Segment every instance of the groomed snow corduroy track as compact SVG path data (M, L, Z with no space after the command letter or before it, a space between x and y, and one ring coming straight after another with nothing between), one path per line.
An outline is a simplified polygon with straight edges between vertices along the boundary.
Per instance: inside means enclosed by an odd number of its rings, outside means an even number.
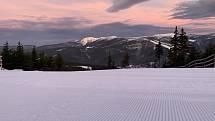
M36 72L2 71L0 73L0 121L215 121L215 69L131 69L127 70L116 70L102 71L80 72Z

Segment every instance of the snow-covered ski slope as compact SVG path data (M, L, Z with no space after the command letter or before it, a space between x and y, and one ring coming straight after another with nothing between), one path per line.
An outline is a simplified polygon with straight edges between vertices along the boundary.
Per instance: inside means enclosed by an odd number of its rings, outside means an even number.
M116 70L102 71L80 72L36 72L6 71L0 72L0 121L215 121L215 69L130 69L128 70Z

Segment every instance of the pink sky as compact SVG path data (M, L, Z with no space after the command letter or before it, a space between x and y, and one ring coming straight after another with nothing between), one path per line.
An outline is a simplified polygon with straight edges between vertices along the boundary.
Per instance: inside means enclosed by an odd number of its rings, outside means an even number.
M10 19L21 20L39 20L45 20L55 18L73 17L78 18L83 18L87 19L92 20L94 24L108 23L113 22L125 21L131 24L149 24L165 26L169 26L185 24L189 22L189 20L184 20L170 19L171 9L173 9L176 4L182 0L168 0L164 2L160 0L154 0L135 5L128 9L123 10L115 13L110 13L106 10L112 5L111 0L60 0L4 0L0 0L0 20L6 20Z
M75 27L79 27L95 25L107 23L118 22L123 22L129 24L149 24L159 26L163 26L172 27L177 25L182 26L193 27L192 24L195 23L200 23L198 22L204 23L209 21L214 23L214 20L196 19L198 20L188 19L175 19L170 16L174 13L173 9L177 7L180 3L185 2L190 0L137 0L134 1L140 1L140 2L117 12L108 12L108 9L115 3L124 3L132 1L130 0L0 0L0 28L4 27L8 27L8 26L6 21L13 20L21 20L38 22L43 21L51 21L57 18L75 18L79 20L83 20L81 19L92 21L88 23L86 22L80 25L76 24ZM18 23L13 22L14 26L9 23L10 28L12 26L14 28L23 26ZM206 3L213 4L213 0L198 0ZM195 28L201 25L199 24L195 24ZM192 1L198 1L194 0Z
M154 34L170 32L174 31L174 27L177 26L183 27L190 33L211 33L215 32L215 0L0 0L0 40L7 40L15 44L19 40L29 44L42 44L57 43L66 41L79 39L88 36L111 36L116 34L116 36L140 36L150 34ZM149 27L149 29L145 29L146 25L154 25ZM156 26L162 26L155 29L151 30L150 29ZM158 28L168 28L168 30L159 30Z

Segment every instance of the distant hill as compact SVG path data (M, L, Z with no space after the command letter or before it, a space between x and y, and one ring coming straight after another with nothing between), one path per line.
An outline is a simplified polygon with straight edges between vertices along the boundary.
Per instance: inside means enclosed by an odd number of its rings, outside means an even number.
M155 61L154 52L155 45L158 41L158 37L160 39L158 36L146 37L147 36L139 37L129 37L125 38L113 36L109 36L111 37L101 37L99 38L89 37L81 39L80 41L63 43L51 45L42 46L37 48L41 53L42 51L51 56L53 56L57 54L61 54L66 62L75 62L79 63L88 64L105 65L107 64L107 60L108 54L110 51L112 57L117 65L120 65L124 54L127 48L130 56L130 63L133 65L141 65L146 67L150 66L150 63ZM169 46L167 42L169 37L162 37L162 42L165 51L166 53L169 47Z
M164 56L161 61L164 62L169 48L170 48L169 41L174 34L168 33L170 34L160 34L152 36L129 37L120 37L112 36L95 38L97 37L87 37L80 40L68 42L37 47L38 52L43 52L50 56L54 56L58 54L61 54L66 62L71 63L89 64L98 65L107 65L107 58L110 51L112 57L117 65L120 65L124 54L127 49L130 56L130 63L133 65L140 65L146 67L150 67L151 63L155 61L154 52L155 45L159 42L157 41L160 40L164 49ZM190 43L194 44L195 46L203 51L209 43L215 43L215 34L209 34L207 35L189 35ZM33 45L24 45L25 52L31 52ZM16 48L16 46L12 46L11 48Z

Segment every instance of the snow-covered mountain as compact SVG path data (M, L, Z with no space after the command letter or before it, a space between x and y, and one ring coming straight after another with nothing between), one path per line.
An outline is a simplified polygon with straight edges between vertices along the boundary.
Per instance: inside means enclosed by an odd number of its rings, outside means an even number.
M128 50L130 54L130 60L131 64L138 65L149 66L151 62L155 61L153 54L154 56L154 50L155 46L158 42L158 37L149 37L145 36L135 37L123 37L109 36L107 37L98 37L100 38L92 37L87 37L75 42L63 43L54 45L44 46L38 48L39 51L43 51L52 56L57 54L61 54L67 62L74 62L92 64L106 65L107 63L107 59L109 51L110 52L114 59L116 63L116 64L120 64L123 56L126 50ZM164 41L162 41L162 45L166 51L169 49L168 43Z
M61 54L67 62L74 62L92 64L100 64L102 65L107 64L107 57L109 52L110 52L116 62L116 64L120 64L125 51L126 50L128 50L130 55L130 60L131 64L138 65L149 66L151 62L155 61L154 52L155 45L159 43L157 42L160 40L165 51L165 55L170 47L169 41L173 35L172 33L167 33L169 34L160 34L152 36L129 37L118 37L114 36L102 37L87 37L80 40L79 41L63 43L53 45L43 46L39 47L38 50L41 51L45 52L49 55L52 56L57 54ZM215 34L210 34L208 35L189 35L190 42L194 44L203 50L209 42L210 43L215 43Z
M92 43L96 41L100 41L104 40L108 41L106 40L111 40L115 38L117 38L117 36L109 36L107 37L101 37L97 38L93 37L86 37L80 40L80 43L84 46L88 44Z
M84 39L80 40L80 43L84 46L87 44L91 43L97 40L98 40L98 38L90 37L85 37L87 38L82 38Z

